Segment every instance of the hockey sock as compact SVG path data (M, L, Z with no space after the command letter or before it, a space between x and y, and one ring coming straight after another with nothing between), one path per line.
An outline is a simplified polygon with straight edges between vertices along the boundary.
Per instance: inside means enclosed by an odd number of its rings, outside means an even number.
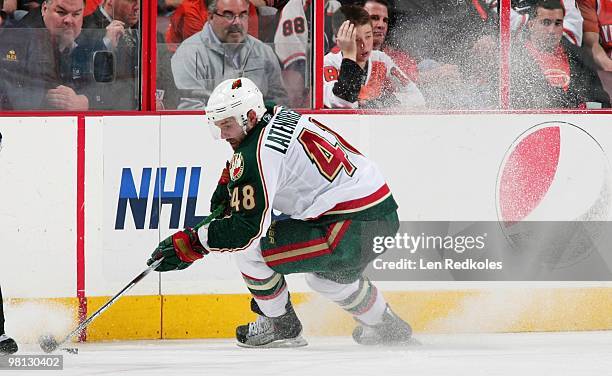
M268 278L262 279L251 277L243 273L242 276L249 290L263 314L268 317L278 317L286 313L286 307L289 297L287 286L283 275L275 273Z
M309 274L306 278L307 282L311 288L327 298L333 301L360 321L368 325L374 325L380 323L386 307L386 301L376 288L368 279L363 277L353 283L347 284L341 284L321 278L313 274Z

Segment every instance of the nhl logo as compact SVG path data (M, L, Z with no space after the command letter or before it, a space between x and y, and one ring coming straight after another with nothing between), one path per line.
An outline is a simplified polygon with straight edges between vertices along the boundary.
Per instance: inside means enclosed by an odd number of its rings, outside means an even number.
M238 180L242 175L244 170L244 161L243 157L241 153L238 153L234 154L230 162L230 169L229 167L230 174L230 178L233 182L234 181Z

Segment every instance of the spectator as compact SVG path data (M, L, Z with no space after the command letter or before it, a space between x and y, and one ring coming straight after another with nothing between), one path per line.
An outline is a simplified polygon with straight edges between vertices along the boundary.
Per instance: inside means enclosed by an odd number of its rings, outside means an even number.
M95 85L91 68L92 52L102 47L94 45L80 37L83 18L83 0L46 0L41 7L33 10L21 21L20 26L28 29L2 29L0 55L4 58L0 60L0 108L16 110L24 109L63 110L77 111L98 108L104 104L104 96Z
M285 102L287 94L282 82L280 65L276 56L271 48L247 33L249 21L248 11L250 3L246 0L211 0L208 9L208 20L203 30L193 35L181 44L172 58L171 65L175 83L180 92L179 109L204 109L211 92L217 84L227 79L243 76L249 77L261 89L265 99L281 103Z
M577 47L563 37L563 29L564 9L559 0L540 0L533 8L527 25L526 38L518 47L511 50L511 64L510 100L512 108L567 108L610 107L609 98L593 68L595 63Z
M170 21L165 34L165 40L170 50L174 52L180 43L192 35L202 30L208 16L207 7L205 0L184 0L181 4L170 17Z
M390 57L383 52L373 50L373 32L369 14L361 6L343 6L336 14L333 19L334 25L342 24L338 29L336 39L337 47L324 57L324 105L329 108L387 108L400 106L407 107L424 107L424 98L416 86L396 65Z
M593 59L599 69L598 73L607 92L612 96L612 6L609 1L579 0L578 3L584 19L584 47Z
M389 3L385 0L367 0L363 5L364 9L369 13L372 24L373 32L373 49L384 52L391 57L394 61L411 80L416 81L418 78L418 72L416 62L408 53L392 48L385 43L388 31L389 23Z
M310 106L310 88L309 75L310 59L309 52L311 39L309 33L313 4L311 0L281 0L272 2L278 10L278 15L273 23L275 32L273 38L275 52L281 63L283 79L289 95L288 102L292 108L306 108ZM327 29L331 30L331 17L341 6L337 0L325 0L325 51L328 52L328 33Z
M562 0L561 2L564 8L565 12L563 23L564 36L571 42L579 46L582 46L583 34L583 17L580 10L578 8L575 0ZM529 18L529 14L528 10L537 3L537 0L512 0L511 5L511 30L514 32L522 30L526 24Z
M113 51L116 57L116 79L109 88L113 93L113 101L111 109L116 110L122 110L139 109L139 66L140 36L138 24L140 17L140 0L104 0L92 14L84 18L83 28L87 29L88 37L92 39L98 39L102 41L107 50ZM100 29L105 31L104 37L99 33Z
M420 76L416 60L410 56L407 52L391 47L386 41L388 31L389 19L389 3L385 0L367 0L363 6L369 14L372 22L374 39L373 48L384 52L391 57L404 73L413 81L420 84L425 84L433 82L440 81L447 83L451 82L457 82L460 77L457 65L445 64L439 64L437 68L424 70Z
M201 31L208 17L207 5L205 0L184 0L181 4L170 17L170 22L166 31L165 38L167 44L172 52L176 52L177 45L197 32ZM249 22L248 33L258 39L261 34L260 23L266 24L267 18L265 22L259 22L258 14L263 17L277 14L275 9L267 6L265 0L251 0L249 7Z
M140 15L140 7L139 0L104 0L95 10L92 14L84 18L83 28L88 29L107 29L107 36L109 39L108 43L112 43L115 48L121 36L127 33L129 29L137 29ZM120 26L110 32L108 26Z
M590 54L600 70L612 72L612 4L609 2L602 2L594 0L578 0L578 4L584 18L584 44Z
M276 24L276 32L274 35L274 49L282 68L283 81L286 85L289 97L288 100L290 106L294 108L304 108L308 107L310 98L308 81L307 62L309 58L307 55L309 48L309 17L311 2L306 0L288 0L276 5L281 6Z

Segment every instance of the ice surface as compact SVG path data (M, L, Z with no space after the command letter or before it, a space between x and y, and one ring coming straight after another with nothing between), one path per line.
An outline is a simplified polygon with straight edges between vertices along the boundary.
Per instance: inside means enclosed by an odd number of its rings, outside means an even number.
M429 376L448 375L485 375L490 376L542 375L546 376L569 375L592 376L610 375L612 371L612 331L604 332L433 335L416 335L423 342L423 346L402 348L365 347L354 344L350 338L311 337L309 346L297 349L245 349L237 347L232 340L168 340L78 344L79 355L64 354L64 371L44 371L44 375L161 375L165 376L182 375L288 375L320 376L327 375L425 375ZM22 345L21 354L41 353L37 345ZM19 371L19 375L41 375L41 371Z

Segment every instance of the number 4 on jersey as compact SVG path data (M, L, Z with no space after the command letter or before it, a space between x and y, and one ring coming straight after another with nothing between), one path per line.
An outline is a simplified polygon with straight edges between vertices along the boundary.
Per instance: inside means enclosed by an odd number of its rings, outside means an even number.
M343 168L349 176L352 176L356 168L349 160L346 153L339 144L333 145L326 139L320 135L305 128L299 136L298 140L303 147L306 153L322 175L329 181L332 182Z

